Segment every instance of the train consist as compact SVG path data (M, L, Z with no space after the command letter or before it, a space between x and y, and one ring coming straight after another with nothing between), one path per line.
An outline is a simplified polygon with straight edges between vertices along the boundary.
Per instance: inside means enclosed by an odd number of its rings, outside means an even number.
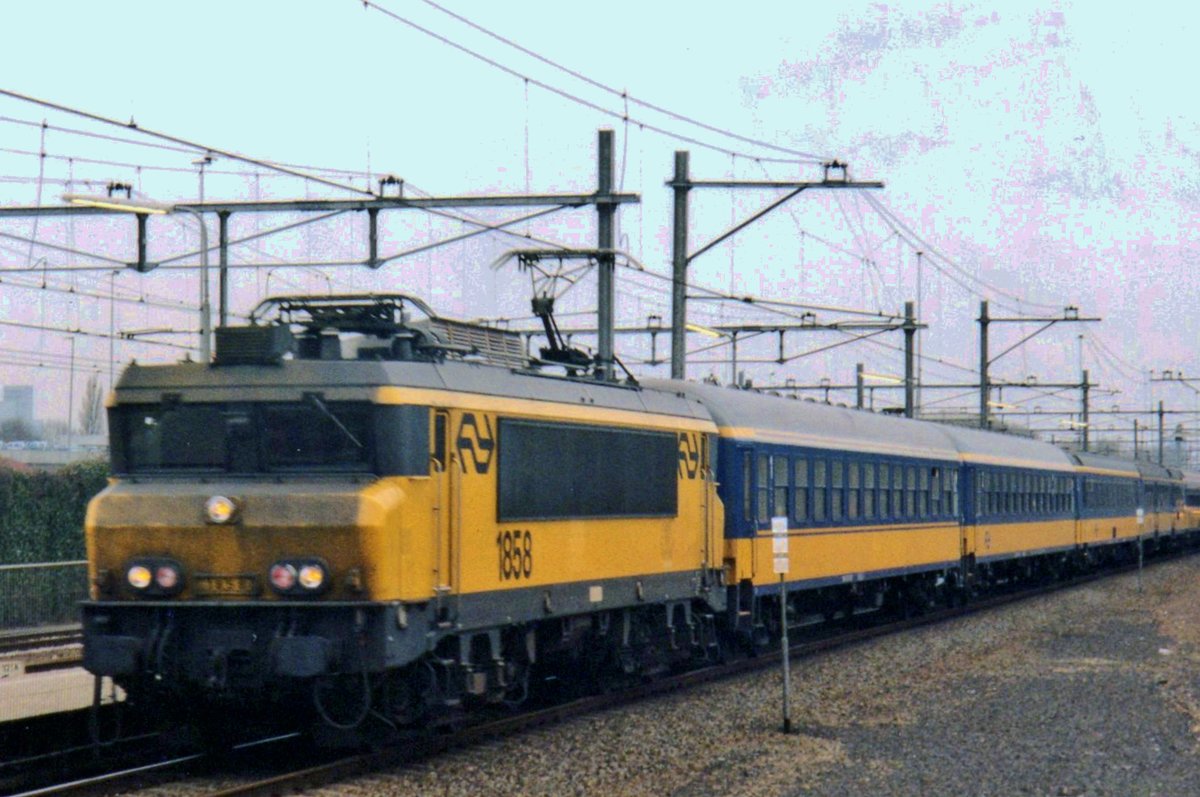
M85 667L120 682L132 699L161 711L185 707L192 720L229 709L314 718L341 729L376 720L393 725L430 723L478 705L521 702L546 681L587 686L711 660L767 643L779 629L780 587L772 565L772 519L786 518L790 543L786 582L790 616L801 624L876 609L910 610L961 599L1002 582L1059 577L1149 548L1182 545L1197 526L1200 478L1149 464L1067 452L1035 441L702 384L549 375L533 365L517 335L438 318L411 296L276 297L258 308L250 326L219 329L214 362L127 368L109 406L114 479L89 507L86 526L92 598L83 605Z

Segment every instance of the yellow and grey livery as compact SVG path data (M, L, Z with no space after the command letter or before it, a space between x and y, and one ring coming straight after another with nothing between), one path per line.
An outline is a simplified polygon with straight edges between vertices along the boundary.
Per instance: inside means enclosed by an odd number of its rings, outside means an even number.
M796 618L810 619L955 600L1011 579L1056 577L1100 561L1130 556L1140 544L1173 545L1195 530L1200 481L1176 470L1065 451L1036 441L712 386L661 380L617 383L580 374L579 358L563 360L572 376L548 376L524 355L518 336L438 318L410 296L272 298L251 326L220 330L215 363L127 368L109 404L114 479L88 508L87 537L92 596L83 606L86 668L116 678L136 700L167 692L181 705L308 706L334 727L357 725L373 715L404 724L474 702L520 702L540 677L590 684L726 656L735 645L756 646L778 631L780 576ZM789 538L785 573L776 572L772 530L781 523Z

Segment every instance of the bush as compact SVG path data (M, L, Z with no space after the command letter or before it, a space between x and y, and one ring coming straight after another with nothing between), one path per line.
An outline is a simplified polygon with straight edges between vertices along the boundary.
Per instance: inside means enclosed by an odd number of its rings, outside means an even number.
M70 465L52 473L0 470L0 563L6 564L56 561L82 559L85 555L83 525L88 501L106 486L109 471L107 461L88 461Z
M107 484L108 464L101 460L73 464L53 473L0 468L0 564L43 563L84 559L85 553L83 525L88 501ZM87 597L87 576L83 566L0 571L0 628L27 627L77 621L77 601Z

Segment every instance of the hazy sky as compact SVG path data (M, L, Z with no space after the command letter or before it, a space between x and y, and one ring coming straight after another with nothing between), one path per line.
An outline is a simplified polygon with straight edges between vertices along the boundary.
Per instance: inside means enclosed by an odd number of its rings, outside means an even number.
M1071 303L1105 322L1057 329L999 361L995 377L1053 382L1078 380L1077 333L1086 332L1082 359L1096 381L1121 393L1096 402L1141 408L1158 399L1190 409L1194 395L1183 385L1147 385L1145 370L1171 368L1198 375L1194 235L1200 188L1195 166L1200 136L1187 85L1196 35L1195 11L1181 3L892 3L445 2L445 7L599 83L723 130L798 152L847 160L853 177L887 182L873 197L924 242L921 294L925 354L952 364L925 363L929 382L963 382L975 378L978 300L989 297L993 314L1042 314ZM812 158L799 158L716 134L639 106L622 100L507 47L418 0L379 0L381 6L531 78L613 111L603 115L476 59L360 2L53 2L7 6L2 87L223 148L281 162L396 175L433 194L590 191L594 185L596 128L614 128L622 188L642 195L642 205L622 209L621 244L655 273L669 268L671 153L688 149L695 179L818 179ZM918 292L914 248L865 196L812 191L694 263L692 281L717 289L787 300L895 312ZM195 199L194 155L46 130L42 164L43 131L12 119L128 137L128 133L1 98L0 202L56 204L64 190L96 190L111 178L134 181L144 195L162 200ZM529 286L513 269L488 268L513 240L493 236L396 263L376 274L344 269L327 272L338 289L403 289L427 296L446 314L524 316ZM109 273L49 273L52 284L73 281L82 294L73 297L12 284L44 277L13 273L0 287L3 317L107 333L108 302L82 293L109 290ZM36 384L42 418L60 414L67 372L25 367L11 349L43 348L56 367L70 348L61 335L0 328L1 383ZM237 250L240 263L363 258L364 219ZM747 365L756 382L851 380L855 361L877 371L900 372L899 353L860 344L787 364ZM249 168L223 159L208 168L208 199L337 195L309 182L245 175ZM693 191L693 249L774 197L766 192ZM127 224L40 223L39 238L129 260ZM619 317L631 324L669 307L663 282L622 271ZM114 277L121 295L195 300L195 272ZM459 231L462 225L396 213L385 228L386 252ZM584 245L594 240L594 213L582 210L531 226L537 235ZM121 304L115 324L122 329L195 326L194 315ZM0 238L0 269L86 262ZM195 249L194 225L158 220L160 256ZM267 289L264 270L239 274L233 309L248 311ZM324 276L281 269L270 291L327 288ZM107 375L108 341L80 336L78 361ZM697 302L695 317L710 322L770 318ZM788 354L843 338L789 337ZM31 220L1 220L0 232L30 238ZM742 346L743 358L775 356L774 340ZM179 355L120 345L118 359ZM563 301L567 312L594 300L584 285ZM686 134L716 149L654 133L637 122ZM996 351L1021 337L1012 326L994 332ZM728 374L728 366L698 362L689 375ZM646 352L631 340L620 340L630 360ZM1024 406L1066 406L1030 396Z

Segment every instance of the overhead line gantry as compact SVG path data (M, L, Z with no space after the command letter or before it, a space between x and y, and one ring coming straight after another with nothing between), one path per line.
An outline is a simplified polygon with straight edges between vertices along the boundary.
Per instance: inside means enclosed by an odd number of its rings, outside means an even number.
M292 211L331 214L365 211L368 215L368 252L361 265L377 269L391 258L378 255L378 215L385 210L418 209L432 211L457 208L542 207L552 210L595 205L598 222L598 248L603 252L611 252L613 243L613 221L616 209L621 204L641 202L639 194L613 192L613 130L598 130L597 187L593 193L414 197L403 196L403 181L393 178L381 178L378 194L338 199L302 199L230 202L226 201L176 203L171 208L199 215L201 219L214 213L218 220L219 318L226 318L228 303L228 221L234 213L275 213ZM109 208L97 202L86 205L0 207L0 218L125 214L136 216L137 258L123 264L143 274L158 266L147 258L147 224L150 213L113 202ZM601 330L597 369L606 379L612 376L613 279L614 259L610 256L599 259L598 326ZM524 217L492 224L480 221L466 220L486 230L499 229L529 219ZM395 186L396 196L383 195L389 186ZM202 242L202 248L206 254L209 248Z
M687 326L686 311L687 269L692 261L789 201L806 189L880 189L884 183L876 181L853 181L849 179L847 164L835 160L824 164L823 179L818 181L748 181L726 180L691 180L689 173L689 152L685 150L675 151L674 177L667 183L674 191L672 258L672 309L671 330L672 338L671 379L685 379L686 339ZM696 188L712 188L773 190L790 189L788 192L693 251L688 250L688 193Z

